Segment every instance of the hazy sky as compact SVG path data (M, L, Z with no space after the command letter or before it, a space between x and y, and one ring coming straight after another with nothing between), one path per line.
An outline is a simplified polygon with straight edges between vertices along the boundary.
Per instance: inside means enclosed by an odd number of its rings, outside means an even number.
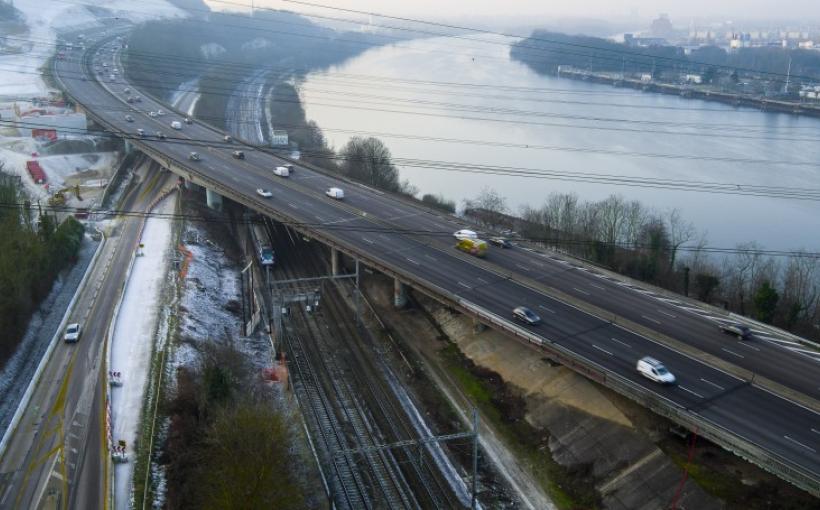
M743 18L768 19L774 17L778 19L820 20L820 0L589 0L578 1L554 0L311 0L315 3L388 14L419 17L429 19L485 16L526 16L550 18L563 17L591 17L601 19L609 17L623 18L628 17L653 18L659 13L668 13L676 25L686 26L692 17L727 20ZM280 0L255 0L255 4L298 11L309 11L309 7Z

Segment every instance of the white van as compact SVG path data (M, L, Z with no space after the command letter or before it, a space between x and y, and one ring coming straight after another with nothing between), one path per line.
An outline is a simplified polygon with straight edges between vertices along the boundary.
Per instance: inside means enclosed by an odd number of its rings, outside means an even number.
M477 233L471 230L464 229L454 232L454 237L459 240L466 239L478 239Z
M636 370L642 375L658 383L672 385L677 381L675 377L660 361L648 356L640 359L637 363Z
M180 130L182 129L182 126L180 122L178 121L173 121L172 123L171 121L171 126L173 129Z
M281 177L288 177L289 175L289 171L287 167L279 166L274 169L274 174Z
M342 200L344 197L344 193L342 189L337 187L331 187L326 191L326 195L330 197L338 200Z

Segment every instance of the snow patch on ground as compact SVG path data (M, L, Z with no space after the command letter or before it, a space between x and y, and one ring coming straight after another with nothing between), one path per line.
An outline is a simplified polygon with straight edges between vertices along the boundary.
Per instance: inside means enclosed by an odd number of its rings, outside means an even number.
M200 46L200 50L202 54L205 58L211 59L219 56L223 54L227 51L224 47L216 43L208 43Z
M137 22L157 18L186 16L185 12L163 0L151 0L140 2L117 0L103 4L106 9L100 10L96 7L54 0L15 0L14 5L23 15L29 32L8 36L10 41L21 47L22 54L0 56L0 96L15 97L43 97L48 95L48 88L39 73L40 68L55 51L56 32L75 28L96 27L111 17L125 18Z
M131 482L134 454L134 445L138 434L144 393L150 370L151 359L161 304L162 288L166 281L172 245L172 221L164 218L152 217L146 221L141 239L143 255L136 257L126 286L116 322L111 347L109 370L121 372L123 385L111 389L112 431L114 441L125 440L130 463L114 465L115 509L130 509ZM174 211L175 199L173 195L161 201L155 212L168 214Z

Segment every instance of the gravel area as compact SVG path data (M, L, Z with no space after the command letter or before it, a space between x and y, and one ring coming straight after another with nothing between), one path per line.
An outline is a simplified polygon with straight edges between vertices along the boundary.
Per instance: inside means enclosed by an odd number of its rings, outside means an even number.
M50 293L32 317L26 333L15 354L0 371L0 394L4 396L0 402L0 438L4 434L31 379L39 363L62 320L68 306L78 287L99 243L86 236L78 256L78 262L67 272L63 272L55 282Z

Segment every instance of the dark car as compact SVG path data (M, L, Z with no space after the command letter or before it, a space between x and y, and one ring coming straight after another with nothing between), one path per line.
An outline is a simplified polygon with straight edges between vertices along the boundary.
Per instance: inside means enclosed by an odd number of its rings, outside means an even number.
M237 159L245 159L245 156L243 151L242 151L237 150L232 152L232 156Z
M750 329L746 326L738 323L727 323L720 326L721 331L727 334L731 334L736 336L741 339L745 340L750 338L752 334Z
M513 311L513 317L518 320L526 324L531 325L536 325L541 322L541 318L531 310L529 308L522 306L518 306Z
M513 244L508 240L504 238L499 238L495 237L497 238L492 238L489 240L491 244L503 248L508 249L513 247Z

